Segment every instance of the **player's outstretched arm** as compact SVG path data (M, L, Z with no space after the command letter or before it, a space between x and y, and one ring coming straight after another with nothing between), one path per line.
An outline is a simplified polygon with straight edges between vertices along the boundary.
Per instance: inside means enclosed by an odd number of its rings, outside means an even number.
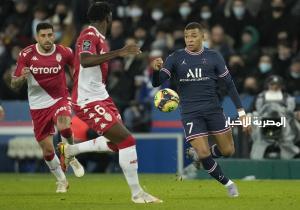
M26 80L30 73L30 69L27 67L25 67L22 69L21 76L17 77L12 77L11 83L11 87L14 89L18 89L22 87L22 86L26 81Z
M80 56L80 63L84 68L91 67L102 64L103 63L114 58L119 57L125 57L131 55L136 55L140 53L141 53L141 51L139 47L135 44L127 44L129 45L125 45L123 48L113 51L103 54L98 55L86 53L81 53Z
M163 62L162 58L156 58L158 59L154 59L151 63L151 66L153 70L152 82L152 86L155 87L157 87L161 85L164 81L168 79L167 75L163 74L163 75L160 74L160 70L161 70L163 66Z

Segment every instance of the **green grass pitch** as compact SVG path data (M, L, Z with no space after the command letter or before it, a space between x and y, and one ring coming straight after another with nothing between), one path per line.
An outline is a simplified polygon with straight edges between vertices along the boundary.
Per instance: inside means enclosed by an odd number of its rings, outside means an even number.
M69 175L70 188L68 194L55 194L56 187L54 178L49 174L0 174L0 209L3 210L91 210L108 210L112 209L121 210L128 209L132 210L137 209L145 209L194 210L198 209L207 210L217 209L224 210L231 210L235 209L242 210L286 210L300 210L300 180L279 180L235 181L238 185L240 193L240 197L236 198L228 198L223 186L212 180L192 180L176 181L175 175L152 175L144 174L140 175L141 184L144 189L164 200L163 204L133 204L130 200L130 193L122 174L109 174L103 175L97 174L89 175L79 178Z

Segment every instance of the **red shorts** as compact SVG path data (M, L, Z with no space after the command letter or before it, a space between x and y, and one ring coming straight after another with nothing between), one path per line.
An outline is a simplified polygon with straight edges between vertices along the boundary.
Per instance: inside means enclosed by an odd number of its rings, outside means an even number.
M110 97L106 99L105 100L92 102L87 104L83 106L73 105L73 108L76 115L83 121L87 123L89 127L96 131L100 136L104 133L115 124L118 122L121 122L121 117L118 110L115 105L112 99Z
M34 128L34 132L36 140L39 142L47 137L47 136L52 135L55 133L54 125L56 124L58 115L59 116L70 116L70 118L72 113L71 110L71 102L66 99L61 99L53 105L47 108L30 110L32 118Z

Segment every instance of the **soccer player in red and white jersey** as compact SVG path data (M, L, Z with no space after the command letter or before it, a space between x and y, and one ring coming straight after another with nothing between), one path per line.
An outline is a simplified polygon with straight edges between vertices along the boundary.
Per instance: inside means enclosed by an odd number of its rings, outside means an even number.
M108 94L105 87L108 73L108 60L120 56L122 57L130 55L135 55L141 52L139 48L136 44L127 45L121 49L109 52L107 42L106 44L105 35L111 24L112 16L111 9L107 3L101 2L96 2L90 6L87 16L91 23L89 27L83 30L77 40L75 56L75 63L74 84L72 98L73 108L77 116L88 124L93 129L103 136L93 140L74 145L59 144L59 148L61 155L68 158L71 155L75 155L83 152L98 151L119 151L119 162L131 191L133 203L159 203L163 201L145 192L140 186L137 171L138 165L135 140L128 130L124 126L121 121L120 115L114 103Z
M56 192L63 193L67 191L68 185L65 175L60 165L60 161L56 155L53 143L54 125L56 125L62 137L63 141L73 142L72 131L70 127L71 121L71 103L68 99L68 93L64 69L65 65L73 66L73 60L74 56L72 50L61 45L54 44L55 37L52 24L46 23L39 23L36 28L37 34L36 39L37 43L27 47L20 52L17 63L17 67L13 75L11 86L14 88L18 88L27 81L28 89L28 97L33 124L35 137L41 147L45 161L51 171L57 179L57 188ZM80 163L73 156L70 163L76 176L83 176L84 170Z

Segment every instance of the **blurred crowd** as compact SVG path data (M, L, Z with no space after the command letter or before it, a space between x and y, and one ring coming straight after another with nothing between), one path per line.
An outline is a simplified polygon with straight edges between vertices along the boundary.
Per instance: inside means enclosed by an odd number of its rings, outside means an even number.
M203 44L206 47L217 50L223 55L240 94L255 95L263 91L266 86L265 81L270 75L280 75L283 79L284 91L293 96L300 96L300 0L189 0L185 1L163 0L110 0L109 2L114 10L111 30L107 36L107 40L111 51L123 47L126 43L135 42L139 44L143 53L135 57L120 58L110 61L110 71L107 88L121 112L127 126L134 131L145 131L149 128L152 97L156 90L151 87L151 77L152 71L149 64L152 59L159 57L165 58L169 53L184 46L183 31L184 27L188 22L195 21L202 23L205 27L205 38ZM9 88L11 73L15 68L16 60L21 49L34 42L35 28L39 22L48 21L54 25L56 42L74 48L75 40L82 28L87 26L86 11L92 1L86 0L0 0L0 96L2 100L27 100L26 86L17 92ZM69 76L68 81L70 88L72 85L72 81ZM219 94L223 94L222 89Z

